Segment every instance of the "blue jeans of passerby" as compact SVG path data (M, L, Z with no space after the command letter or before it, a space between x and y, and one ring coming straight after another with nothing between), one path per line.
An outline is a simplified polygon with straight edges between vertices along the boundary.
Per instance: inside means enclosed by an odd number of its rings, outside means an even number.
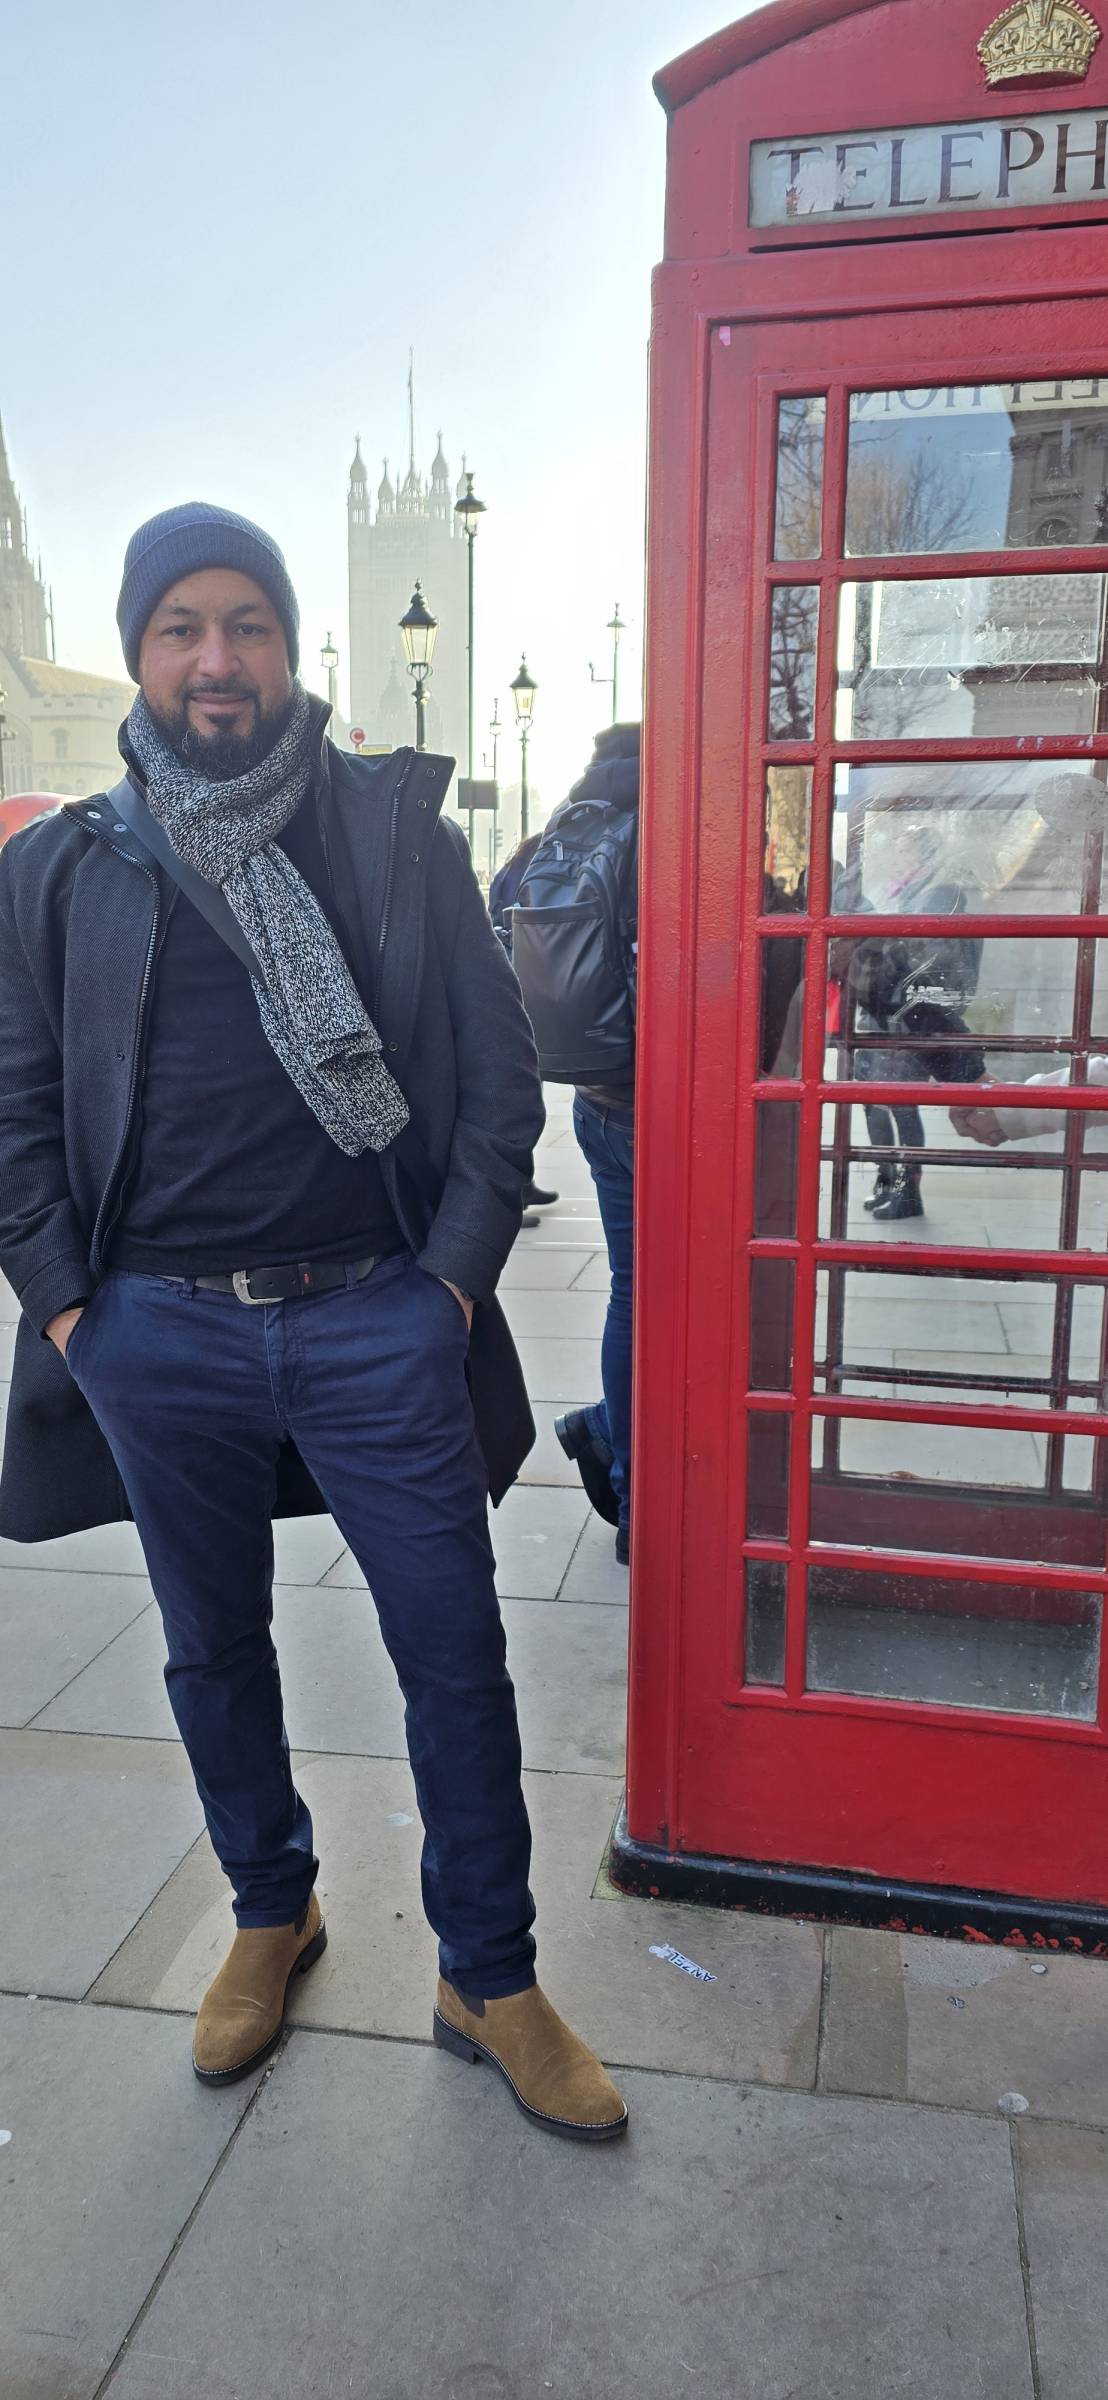
M574 1130L593 1177L608 1251L611 1281L601 1360L604 1400L586 1412L590 1431L610 1448L613 1458L610 1480L619 1503L621 1530L629 1529L631 1498L632 1284L633 1272L633 1157L634 1117L632 1108L603 1107L577 1093L574 1102Z
M408 1748L424 1830L423 1895L446 1977L466 1993L498 1998L534 1982L529 1827L521 1789L519 1739L487 1523L486 1483L465 1382L466 1323L457 1299L404 1251L338 1292L262 1306L157 1276L110 1272L71 1335L68 1362L112 1449L138 1528L167 1640L166 1684L218 1857L233 1887L239 1926L286 1925L304 1911L317 1871L310 1815L292 1780L278 1663L271 1635L273 1564L271 1514L280 1444L291 1436L364 1573L405 1698ZM327 1642L326 1608L321 1604L317 1641Z

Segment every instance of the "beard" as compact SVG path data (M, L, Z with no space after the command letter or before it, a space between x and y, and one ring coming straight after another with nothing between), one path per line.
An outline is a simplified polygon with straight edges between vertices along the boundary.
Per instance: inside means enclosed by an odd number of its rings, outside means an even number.
M267 711L255 691L242 690L243 705L249 704L254 712L254 724L246 735L219 731L205 735L190 723L187 711L189 699L202 697L201 693L188 695L169 713L150 708L152 715L176 756L186 766L211 781L234 780L251 771L269 754L286 730L297 702L293 693ZM208 696L224 696L233 691L238 697L238 686L208 688Z

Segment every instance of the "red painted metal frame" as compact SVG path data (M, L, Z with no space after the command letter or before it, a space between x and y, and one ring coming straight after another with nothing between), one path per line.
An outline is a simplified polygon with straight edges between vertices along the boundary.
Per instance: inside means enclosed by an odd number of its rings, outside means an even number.
M1093 226L959 218L893 238L756 251L735 228L751 135L1012 113L1003 96L985 102L975 50L988 8L945 0L779 0L658 79L671 114L667 262L656 274L652 348L637 1217L635 1499L628 1818L632 1839L661 1848L1108 1905L1108 1637L1103 1641L1096 1725L805 1691L807 1580L811 1565L881 1569L864 1537L833 1549L812 1540L810 1474L793 1469L787 1543L746 1538L745 1422L759 1415L1108 1434L1108 1416L1034 1407L860 1400L797 1382L788 1394L752 1393L744 1258L784 1256L795 1261L794 1356L814 1360L817 1274L825 1266L1105 1282L1105 1256L819 1241L822 1108L855 1100L936 1103L936 1086L834 1084L825 1079L823 1001L828 936L903 930L903 919L829 919L831 760L1108 758L1108 735L835 745L830 738L835 680L833 595L843 582L988 572L1105 571L1104 551L861 560L844 558L846 393L853 388L1108 374L1108 208ZM824 558L813 564L772 562L774 395L827 392ZM768 673L767 588L779 581L822 585L814 741L769 746L763 736ZM766 759L813 766L812 876L805 915L763 915L762 810ZM761 938L803 938L808 951L800 1080L757 1081ZM796 1241L753 1239L754 1108L764 1102L801 1103ZM789 1606L783 1689L741 1684L744 1560L787 1561ZM969 1570L983 1593L1002 1583L1063 1595L1108 1591L1104 1546L1095 1566L980 1557ZM964 932L1090 940L1108 935L1108 917L964 920ZM965 1582L966 1559L923 1551L887 1557L895 1572ZM1035 108L1108 106L1108 38L1082 95L1036 95ZM1060 1116L1108 1105L1078 1086L1035 1093ZM1018 1102L1023 1088L994 1086L990 1098Z
M1040 89L987 87L975 42L997 8L969 6L962 0L826 0L775 0L665 68L655 78L655 88L671 119L666 256L716 257L748 251L827 247L836 251L862 241L895 246L930 238L936 225L972 233L1097 221L1096 200L994 213L967 209L942 219L905 211L902 217L751 228L747 221L751 145L761 139L881 131L898 125L1021 120L1025 115L1099 108L1108 85L1103 41L1086 82Z

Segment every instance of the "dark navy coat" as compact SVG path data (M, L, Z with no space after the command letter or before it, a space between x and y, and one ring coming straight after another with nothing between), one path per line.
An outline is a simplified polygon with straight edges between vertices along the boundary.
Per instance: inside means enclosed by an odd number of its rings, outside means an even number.
M170 908L188 904L102 797L73 803L24 829L0 851L0 1264L21 1302L0 1489L0 1534L30 1542L129 1515L126 1496L105 1440L44 1326L110 1266L111 1234L135 1148L145 1039L159 947ZM313 732L318 748L312 795L357 979L431 1167L421 1189L391 1148L380 1161L398 1222L420 1264L476 1299L469 1382L494 1500L503 1497L535 1437L518 1360L494 1290L517 1231L543 1113L535 1050L513 973L490 923L460 827L440 817L453 762L411 750L363 761L326 741L327 710L313 702ZM292 1444L283 1451L275 1513L302 1513L324 1505ZM197 1141L204 1141L203 1091L195 1093Z

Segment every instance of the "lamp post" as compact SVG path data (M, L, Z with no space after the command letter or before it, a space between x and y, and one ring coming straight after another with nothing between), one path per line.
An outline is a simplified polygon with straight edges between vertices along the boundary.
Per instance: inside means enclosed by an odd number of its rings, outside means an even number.
M425 749L425 703L424 688L432 673L432 659L439 622L427 610L420 580L417 579L409 608L400 623L408 669L413 678L416 713L416 749Z
M498 781L498 760L499 740L504 729L499 718L499 703L498 698L494 702L494 713L489 725L492 746L490 762L493 782Z
M473 493L474 474L466 470L466 492L455 503L455 516L460 522L467 544L468 635L467 644L468 694L467 713L467 774L471 782L474 775L474 547L481 514L485 513L485 504ZM474 847L474 811L468 811L468 839L472 858Z
M499 742L504 729L499 718L499 698L494 700L494 711L488 729L491 740L491 755L484 754L483 762L486 767L491 767L492 781L498 785L498 764ZM492 814L489 836L489 864L490 880L500 850L501 842L501 831L498 810Z
M612 619L608 621L607 629L612 635L612 673L610 677L597 676L593 663L589 665L590 678L594 684L610 685L612 692L612 724L618 722L618 672L620 636L626 628L619 612L619 605L617 600Z
M517 723L519 727L521 747L521 839L527 838L529 831L529 794L527 765L528 755L528 744L537 685L528 670L525 656L522 656L519 673L510 686L513 693Z
M339 662L339 654L333 643L331 632L328 630L325 644L321 651L321 663L327 674L329 703L333 720L337 711L337 673Z

